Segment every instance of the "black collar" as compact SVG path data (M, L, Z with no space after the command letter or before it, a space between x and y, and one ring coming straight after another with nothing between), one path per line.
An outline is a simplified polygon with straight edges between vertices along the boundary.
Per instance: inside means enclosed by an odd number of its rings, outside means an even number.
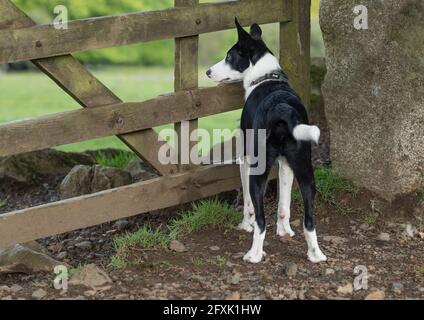
M271 80L274 81L278 81L287 83L288 82L288 78L284 71L280 69L279 69L266 74L263 76L255 80L250 83L250 86L253 86L261 84L262 82Z

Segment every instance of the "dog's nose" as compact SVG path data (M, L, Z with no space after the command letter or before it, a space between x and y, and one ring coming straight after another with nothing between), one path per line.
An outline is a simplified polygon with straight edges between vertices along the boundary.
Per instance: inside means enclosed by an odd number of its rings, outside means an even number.
M206 74L209 78L212 72L211 69L210 69L206 71Z

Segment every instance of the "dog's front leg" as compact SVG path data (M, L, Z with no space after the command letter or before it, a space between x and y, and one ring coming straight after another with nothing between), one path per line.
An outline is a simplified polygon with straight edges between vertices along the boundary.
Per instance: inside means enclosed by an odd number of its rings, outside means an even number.
M253 241L251 249L247 252L243 259L248 262L255 263L259 263L263 258L266 254L263 249L266 232L266 228L264 208L263 198L264 196L267 178L267 173L261 176L251 176L250 183L251 183L250 188L252 196L252 200L254 205L256 219L255 223Z
M245 157L240 158L240 173L242 185L243 199L244 204L243 215L243 221L239 224L238 228L245 231L249 232L249 233L253 231L253 225L255 217L254 214L254 210L250 195L249 188L249 165L247 162Z

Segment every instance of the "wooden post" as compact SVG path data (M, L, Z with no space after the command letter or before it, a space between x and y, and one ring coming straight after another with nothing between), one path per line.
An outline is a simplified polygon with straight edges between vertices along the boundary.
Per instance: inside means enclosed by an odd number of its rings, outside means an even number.
M197 88L198 86L198 56L199 36L191 36L193 37L175 38L175 77L174 88L176 92L182 90ZM181 152L183 141L186 137L182 135L186 134L184 126L181 122L175 124L175 129L178 135L178 151L180 167L179 165L180 172L186 170L193 165L182 164L183 161L187 163L187 159L190 163L190 153ZM175 6L195 6L199 4L199 0L175 0ZM197 119L184 123L189 125L188 135L189 133L191 136L192 131L198 129L198 120ZM190 151L194 148L198 141L189 141ZM203 23L199 18L193 17L193 23L200 24Z
M311 26L310 21L310 14L311 0L292 0L292 22L280 22L280 64L288 74L290 82L293 87L299 94L305 106L309 109L310 103L310 30Z

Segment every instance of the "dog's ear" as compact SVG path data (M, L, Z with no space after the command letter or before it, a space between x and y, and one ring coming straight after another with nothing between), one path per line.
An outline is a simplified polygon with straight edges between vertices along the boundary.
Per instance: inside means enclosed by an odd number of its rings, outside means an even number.
M248 32L244 30L244 29L240 24L236 16L235 19L235 24L237 28L239 41L251 38Z
M250 34L253 39L257 40L261 40L262 38L262 30L258 24L254 23L251 27L250 30Z

